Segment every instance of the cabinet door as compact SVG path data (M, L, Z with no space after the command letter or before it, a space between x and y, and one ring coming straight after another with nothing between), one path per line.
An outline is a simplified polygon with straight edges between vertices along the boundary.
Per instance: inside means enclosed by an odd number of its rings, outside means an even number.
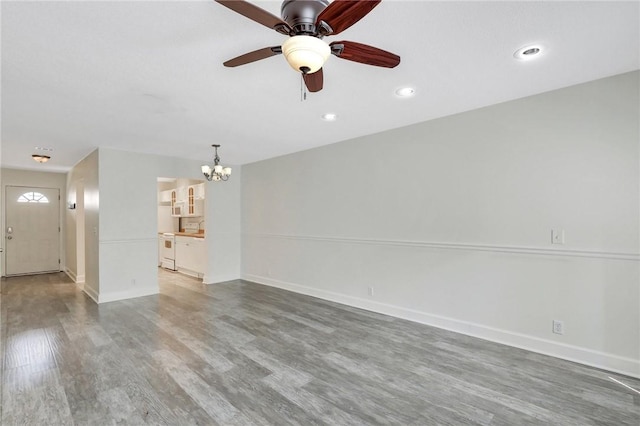
M184 187L178 187L176 191L177 193L177 201L182 202L186 202L187 200L187 187L183 186Z
M176 217L179 216L179 212L176 208L177 202L177 190L170 190L170 192L171 212L172 216Z
M199 275L203 275L206 269L206 244L204 239L191 237L176 236L176 243L175 262L177 268L196 273Z
M203 183L195 185L195 193L196 199L205 199L205 185L206 184Z
M195 216L195 209L196 211L195 203L196 199L195 197L195 193L196 191L195 186L189 186L187 189L187 204L186 202L187 210L187 215L190 216Z
M200 238L194 238L191 246L193 249L193 270L203 275L206 271L206 258L207 260L206 244L205 240Z
M188 263L189 254L188 251L188 245L183 237L176 237L175 248L175 264L177 268L187 268L188 270L186 263Z
M193 215L196 216L204 216L204 200L200 199L196 199L194 203L194 211Z

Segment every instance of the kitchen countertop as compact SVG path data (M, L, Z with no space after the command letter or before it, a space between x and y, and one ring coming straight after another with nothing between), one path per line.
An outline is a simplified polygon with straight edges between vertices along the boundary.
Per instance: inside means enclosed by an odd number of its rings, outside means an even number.
M176 236L181 236L199 238L205 238L205 236L204 232L197 233L177 232L172 231L171 233L175 235ZM164 233L159 232L159 235L161 235Z
M173 233L177 236L182 236L198 238L204 238L205 236L204 232L196 233L179 232L175 232Z

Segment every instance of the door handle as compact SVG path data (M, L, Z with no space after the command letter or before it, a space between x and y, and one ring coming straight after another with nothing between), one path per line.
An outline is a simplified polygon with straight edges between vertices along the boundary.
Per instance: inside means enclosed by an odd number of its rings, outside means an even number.
M10 240L13 238L10 234L8 237L7 235L7 239Z
M13 233L13 229L10 225L8 228L7 226L7 234L11 234Z

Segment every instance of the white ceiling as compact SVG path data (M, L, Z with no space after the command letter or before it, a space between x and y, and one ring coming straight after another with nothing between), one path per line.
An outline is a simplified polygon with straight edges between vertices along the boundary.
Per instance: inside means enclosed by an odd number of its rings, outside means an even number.
M400 55L403 62L395 69L377 68L331 57L324 67L325 89L300 102L300 78L280 55L234 69L221 66L225 60L259 48L281 44L285 37L210 0L194 2L92 2L2 2L1 165L7 167L65 171L98 146L211 161L213 143L219 143L222 163L243 164L398 127L625 72L640 69L640 2L479 2L385 1L350 29L326 41L349 40L373 45ZM545 54L534 61L521 62L512 58L515 50L533 42L546 46ZM51 162L40 166L30 158L35 146L54 147ZM396 99L394 90L406 84L415 87L418 95L409 99ZM280 2L255 1L259 6L279 16ZM334 111L340 118L335 122L322 121L321 114Z

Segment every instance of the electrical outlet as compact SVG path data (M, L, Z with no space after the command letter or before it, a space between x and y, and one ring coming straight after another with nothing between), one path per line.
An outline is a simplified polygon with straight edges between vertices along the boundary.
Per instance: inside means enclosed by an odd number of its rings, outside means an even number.
M561 335L565 334L564 333L564 323L561 321L557 320L553 320L553 333Z
M564 244L565 242L565 236L564 229L555 228L551 230L551 240L552 244Z
M372 287L368 287L368 294L369 296L373 296L374 294L374 288Z

